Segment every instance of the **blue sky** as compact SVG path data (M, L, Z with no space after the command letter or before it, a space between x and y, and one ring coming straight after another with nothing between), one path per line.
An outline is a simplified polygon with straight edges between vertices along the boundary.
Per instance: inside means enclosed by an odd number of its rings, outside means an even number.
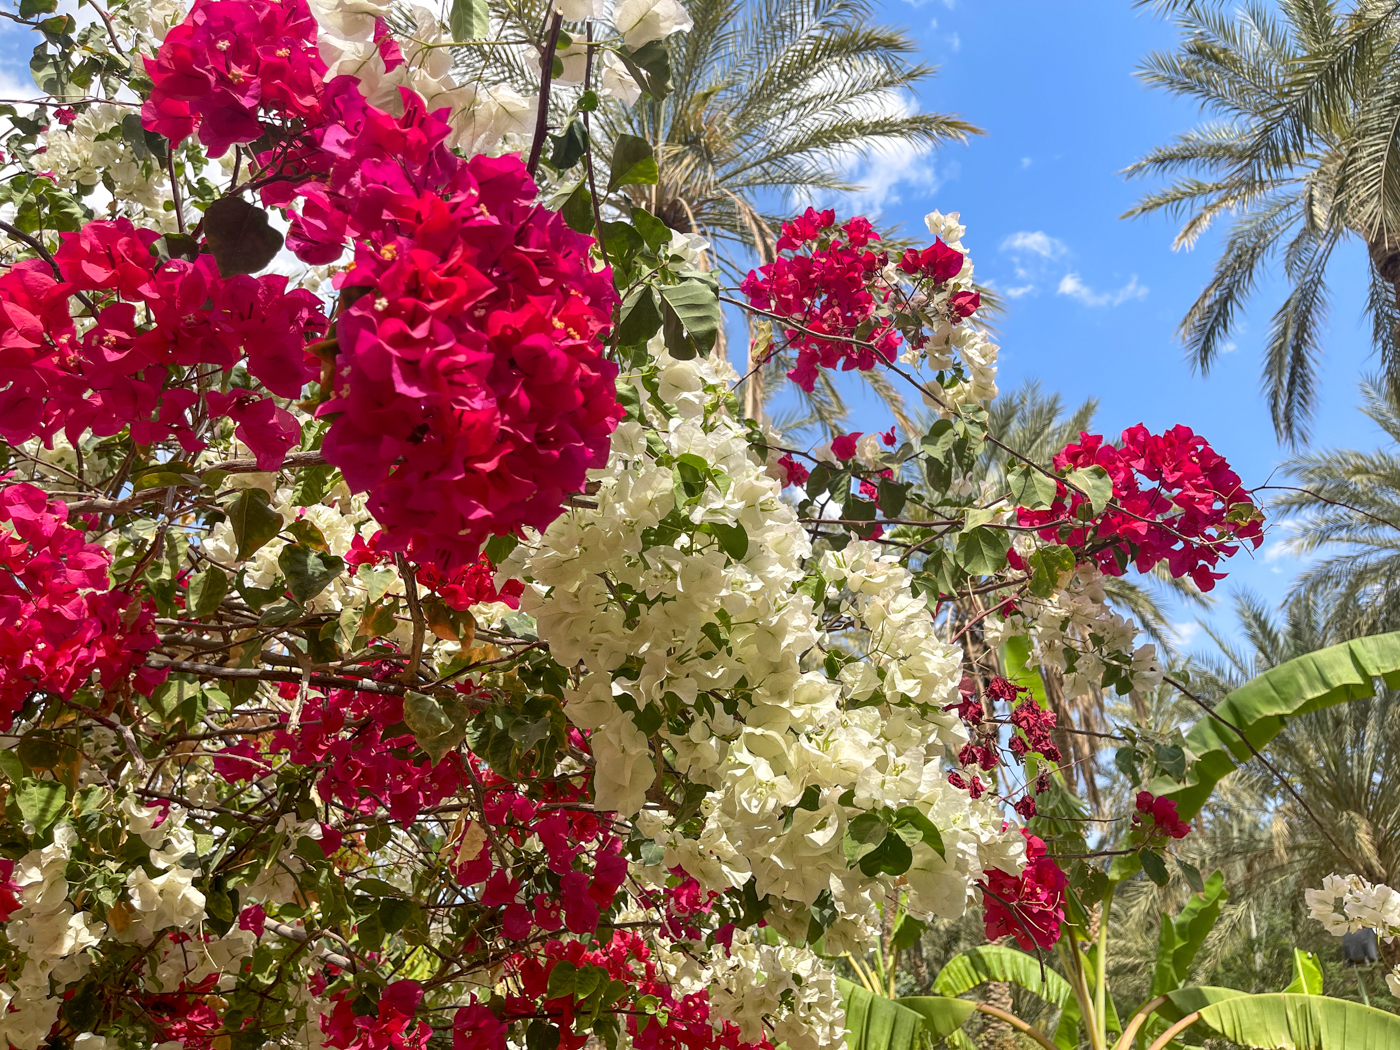
M883 19L908 27L940 74L922 92L921 104L929 110L957 113L989 132L968 144L878 168L863 202L914 233L928 210L960 211L978 276L1015 295L999 327L1001 389L1008 390L1033 377L1074 405L1091 396L1101 400L1096 429L1110 435L1140 421L1156 431L1181 422L1202 434L1231 462L1248 486L1262 484L1285 454L1277 445L1259 387L1260 343L1281 296L1276 283L1260 287L1232 350L1206 378L1193 373L1173 335L1177 322L1208 279L1217 239L1208 237L1192 252L1172 252L1173 224L1166 218L1119 220L1147 184L1128 183L1117 173L1144 152L1197 122L1197 106L1143 86L1133 72L1147 52L1173 46L1176 29L1121 0L885 0ZM1354 243L1345 250L1330 279L1335 293L1313 446L1374 447L1382 435L1356 408L1356 381L1371 366L1369 340L1361 315L1366 278L1364 249ZM1277 601L1300 566L1274 531L1256 558L1239 555L1228 566L1232 576L1214 592L1223 598L1241 584ZM1228 601L1219 601L1210 618L1229 630ZM878 422L869 406L857 412L854 430ZM1178 612L1188 638L1194 613Z

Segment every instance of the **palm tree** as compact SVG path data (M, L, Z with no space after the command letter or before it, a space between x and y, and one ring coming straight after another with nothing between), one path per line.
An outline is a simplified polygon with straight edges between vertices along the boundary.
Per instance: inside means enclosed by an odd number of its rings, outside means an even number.
M1368 309L1386 383L1400 381L1400 345L1396 331L1400 299L1400 3L1360 1L1346 14L1329 0L1279 0L1276 12L1254 3L1230 15L1218 4L1189 0L1158 0L1156 7L1173 11L1183 37L1176 52L1151 54L1139 73L1149 84L1198 101L1214 119L1152 151L1127 169L1128 176L1167 175L1172 184L1143 198L1128 216L1160 211L1185 218L1174 245L1189 248L1221 215L1230 214L1230 227L1210 281L1182 320L1178 330L1194 366L1208 372L1227 342L1268 261L1280 259L1291 290L1273 315L1266 343L1262 383L1279 437L1293 443L1305 440L1316 397L1317 365L1330 298L1326 274L1337 245L1355 236L1366 245L1371 261Z
M1285 472L1295 482L1273 506L1283 516L1292 519L1295 529L1291 542L1300 552L1327 551L1331 554L1302 573L1294 584L1294 595L1307 600L1313 607L1328 610L1329 631L1338 638L1378 633L1400 627L1400 448L1390 446L1367 452L1345 449L1326 449L1294 457L1285 464ZM1400 443L1400 393L1369 381L1362 385L1362 411L1378 424L1393 442Z

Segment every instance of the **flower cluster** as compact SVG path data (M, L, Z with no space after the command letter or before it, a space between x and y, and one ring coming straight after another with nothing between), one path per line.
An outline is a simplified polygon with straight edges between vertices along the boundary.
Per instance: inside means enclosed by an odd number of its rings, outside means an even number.
M985 870L983 880L978 883L983 893L985 936L992 941L1008 935L1014 936L1023 950L1050 949L1058 941L1064 916L1067 877L1054 860L1046 856L1045 842L1035 836L1023 831L1026 839L1026 865L1023 871L1014 875L999 869Z
M65 504L49 500L41 490L27 484L11 484L0 491L0 541L0 673L0 729L8 729L19 711L34 693L49 693L68 699L96 673L103 689L116 691L128 685L147 695L165 676L143 665L147 653L156 643L151 607L112 587L108 574L112 556L106 549L87 541L83 531L68 524Z
M888 262L888 256L868 247L879 238L866 218L856 217L837 227L834 211L808 208L802 216L783 224L775 261L749 273L740 286L750 305L777 315L779 326L787 319L801 326L785 328L785 336L799 358L788 376L807 392L813 390L819 367L870 370L880 361L893 362L902 339L891 320L877 316L877 307L890 299L890 288L872 288Z
M1321 923L1329 933L1339 936L1365 929L1373 929L1381 940L1392 941L1400 934L1400 892L1384 884L1374 884L1357 875L1332 874L1325 877L1322 888L1305 890L1305 901L1312 917ZM1386 976L1387 985L1392 995L1400 999L1400 965L1396 965Z
M1149 791L1139 791L1135 798L1136 812L1133 817L1132 824L1135 829L1139 828L1150 835L1164 835L1174 839L1183 838L1192 831L1191 823L1180 820L1175 800L1162 797L1154 797ZM1148 817L1152 824L1148 826Z
M307 336L323 324L319 301L306 290L289 290L283 275L220 277L212 257L162 259L150 249L160 235L119 220L91 222L75 233L65 234L53 261L58 277L40 260L19 262L0 278L0 436L14 444L39 436L48 444L60 430L74 443L85 430L104 437L126 429L143 445L177 438L186 452L196 452L208 443L199 417L231 417L239 435L265 469L275 468L301 435L289 412L248 389L190 389L201 367L213 366L227 375L239 363L273 395L298 397L310 372L304 347ZM74 293L98 293L93 318L80 331L69 311Z
M1021 525L1044 526L1041 537L1068 545L1109 575L1122 575L1130 563L1143 573L1164 562L1173 579L1188 575L1200 590L1209 591L1224 574L1214 571L1221 558L1232 556L1243 542L1257 548L1262 542L1262 519L1239 478L1203 438L1181 425L1155 436L1140 424L1123 431L1120 446L1105 444L1101 436L1084 434L1056 455L1053 466L1061 472L1101 468L1112 482L1112 504L1082 525L1086 496L1061 484L1053 505L1047 510L1018 510Z
M404 756L414 739L411 733L392 731L405 725L404 701L401 697L338 688L325 695L305 696L293 719L271 734L265 754L249 739L226 747L214 761L215 769L232 781L254 779L271 770L268 758L284 752L292 763L322 770L316 786L323 798L334 800L351 812L374 813L384 809L395 822L412 823L423 809L436 805L459 790L464 777L460 756L452 754L435 764L422 755ZM285 700L298 700L298 687L290 682L280 689Z
M399 118L368 104L349 77L340 77L325 89L325 123L308 136L296 159L306 178L295 184L274 183L263 191L268 203L304 202L292 225L288 245L308 263L338 258L348 235L357 238L354 266L336 278L342 297L332 391L319 414L333 420L322 447L353 489L370 491L370 508L384 530L384 549L404 550L411 544L419 558L448 567L475 559L484 538L526 526L545 527L570 494L582 488L585 470L601 464L620 411L612 386L617 368L601 356L601 341L617 299L607 270L595 270L588 254L592 239L569 230L559 215L535 206L536 187L518 158L457 158L445 145L449 127L406 90Z
M141 113L146 127L167 137L175 146L195 132L212 157L224 154L232 144L253 142L265 136L267 119L314 124L319 118L319 96L325 66L315 48L316 25L305 0L197 0L184 20L168 32L157 54L144 60L153 87Z

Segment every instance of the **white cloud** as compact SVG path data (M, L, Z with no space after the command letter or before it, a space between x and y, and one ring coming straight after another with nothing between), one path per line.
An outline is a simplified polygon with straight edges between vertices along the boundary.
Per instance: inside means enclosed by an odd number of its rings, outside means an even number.
M1133 299L1143 299L1148 293L1148 288L1138 283L1136 275L1133 275L1128 283L1116 291L1099 292L1084 284L1077 273L1071 271L1062 278L1057 288L1057 294L1071 297L1090 307L1116 306Z
M961 43L960 36L956 31L949 36L948 41L949 45L954 52L960 51Z
M1025 295L1036 291L1036 286L1033 284L1027 284L1008 288L1002 294L1009 299L1017 299Z
M1201 632L1202 628L1197 621L1170 624L1167 633L1173 645L1178 648L1184 648L1189 646Z
M1237 350L1237 344L1232 341L1227 341L1220 349L1220 354L1228 354Z
M1032 163L1032 158L1028 157L1022 157L1020 161L1020 165L1023 170L1029 168Z
M1019 231L1007 237L1000 246L1002 251L1015 252L1030 252L1048 260L1062 257L1069 252L1065 243L1041 231Z

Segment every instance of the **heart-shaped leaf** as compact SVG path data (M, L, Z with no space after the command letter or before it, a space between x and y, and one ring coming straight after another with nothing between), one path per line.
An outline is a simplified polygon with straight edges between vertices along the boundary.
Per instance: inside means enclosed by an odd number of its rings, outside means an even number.
M227 197L214 201L205 212L203 225L206 238L221 274L226 277L259 272L271 262L283 245L283 235L269 225L267 212L240 198Z

